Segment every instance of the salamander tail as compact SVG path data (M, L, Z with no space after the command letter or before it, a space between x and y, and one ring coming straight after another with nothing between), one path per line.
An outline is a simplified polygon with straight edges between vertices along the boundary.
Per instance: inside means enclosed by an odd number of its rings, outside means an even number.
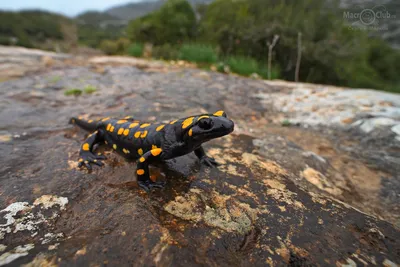
M73 124L78 126L83 129L87 131L92 132L96 130L98 121L96 120L90 120L92 119L87 120L79 118L72 117L69 121L70 124Z

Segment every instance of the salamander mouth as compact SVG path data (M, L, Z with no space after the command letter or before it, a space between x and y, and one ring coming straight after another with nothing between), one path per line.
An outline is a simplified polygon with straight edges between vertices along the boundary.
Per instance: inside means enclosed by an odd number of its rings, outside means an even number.
M217 130L215 129L209 132L203 133L202 136L209 138L216 138L224 136L229 134L233 132L234 130L234 124L233 122L231 123L233 124L228 127L223 126Z

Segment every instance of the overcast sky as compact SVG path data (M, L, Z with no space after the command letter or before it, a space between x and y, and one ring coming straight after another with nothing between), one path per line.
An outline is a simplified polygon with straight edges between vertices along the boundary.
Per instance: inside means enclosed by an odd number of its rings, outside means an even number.
M110 7L131 2L137 2L141 0L0 0L0 9L12 10L29 9L36 8L48 10L70 16L74 16L83 11L88 10L97 10L102 11Z

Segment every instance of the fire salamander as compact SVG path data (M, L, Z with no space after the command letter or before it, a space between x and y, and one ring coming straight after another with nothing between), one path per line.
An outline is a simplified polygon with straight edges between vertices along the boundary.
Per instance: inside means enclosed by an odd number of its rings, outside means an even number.
M234 122L227 117L224 111L218 111L213 114L205 114L183 118L166 123L151 123L141 122L129 116L122 119L117 119L108 117L98 120L87 120L80 118L71 118L70 122L77 125L91 133L82 145L80 150L79 167L85 167L90 170L92 164L103 166L102 160L106 159L103 155L94 153L94 145L98 143L104 143L126 158L132 160L138 160L136 173L137 177L138 185L147 192L153 188L162 188L164 183L151 181L149 173L149 164L158 161L163 161L184 155L194 151L195 155L199 158L201 163L211 167L218 164L213 158L207 156L201 145L209 140L227 135L234 130Z

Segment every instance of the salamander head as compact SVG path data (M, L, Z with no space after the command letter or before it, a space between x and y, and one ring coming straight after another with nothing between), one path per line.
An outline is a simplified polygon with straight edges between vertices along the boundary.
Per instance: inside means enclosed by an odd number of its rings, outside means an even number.
M194 143L200 144L209 140L227 135L234 131L234 124L232 120L228 119L225 112L221 111L218 111L213 114L207 114L199 115L194 117L190 117L183 121L182 126L183 131L184 139L190 140Z

